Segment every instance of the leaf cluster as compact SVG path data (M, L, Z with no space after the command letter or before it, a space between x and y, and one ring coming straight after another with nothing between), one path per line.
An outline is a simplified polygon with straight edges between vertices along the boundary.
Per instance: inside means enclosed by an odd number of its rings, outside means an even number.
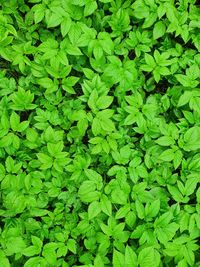
M200 236L200 35L200 6L197 0L56 0L0 0L0 207L0 267L111 267L196 267L200 266L199 240Z

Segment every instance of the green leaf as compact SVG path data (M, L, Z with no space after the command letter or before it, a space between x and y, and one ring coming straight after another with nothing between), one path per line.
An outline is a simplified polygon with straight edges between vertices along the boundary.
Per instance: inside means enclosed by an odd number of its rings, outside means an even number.
M4 250L0 250L0 261L3 267L10 267L10 265L9 261L5 255L6 254L2 251Z
M137 214L140 219L144 219L145 215L145 210L143 205L139 200L135 200L137 201L135 202Z
M158 138L155 142L160 145L163 146L169 146L174 144L174 139L172 137L168 136L163 136L159 138Z
M139 252L138 258L139 266L144 267L154 266L157 267L160 265L160 255L157 250L152 247L148 247L143 249Z
M61 33L63 37L65 37L69 31L71 26L71 24L72 22L70 17L68 16L64 18L61 23Z
M77 250L77 245L75 240L70 238L70 239L67 240L67 247L72 253L76 254Z
M120 252L116 250L114 250L113 257L113 267L124 267L125 258L124 255Z
M195 111L199 114L200 114L200 97L192 97L190 100L189 105L191 109Z
M158 199L154 201L151 204L149 203L146 204L145 209L145 213L148 218L151 218L157 216L159 212L160 208L160 200Z
M115 217L116 219L120 219L126 217L126 216L130 210L130 205L128 204L126 205L125 205L118 210L117 211Z
M174 164L174 168L177 169L181 163L183 157L183 153L179 150L177 150L174 155L173 164Z
M193 95L193 91L184 91L184 92L179 99L178 103L178 107L180 107L187 104L187 102L188 104L190 100Z
M101 210L106 214L109 216L112 216L112 204L111 202L106 195L102 195L101 199L100 200Z
M125 251L125 262L124 266L131 267L136 267L138 266L137 261L137 256L133 249L129 246L127 244Z
M92 124L92 131L95 136L101 133L101 123L99 119L95 118L94 117Z
M42 255L45 259L48 264L51 265L55 265L57 261L56 250L58 246L57 243L51 242L46 244L45 244L43 248Z
M88 216L89 220L90 220L97 216L101 211L101 206L99 202L95 201L91 203L88 208Z
M47 169L51 168L53 163L52 158L47 155L43 153L38 153L37 156L40 162L42 163L41 168L43 169Z
M39 251L42 247L42 243L43 244L42 240L36 236L31 236L31 238L33 245L39 249Z
M97 186L100 186L99 190L100 189L101 189L102 180L102 176L98 173L95 171L91 169L87 169L86 168L85 173L89 180L93 181Z
M8 256L16 253L20 253L24 250L26 246L25 242L22 237L10 237L7 241L6 245L7 247L7 254Z
M163 227L157 228L156 229L156 234L159 241L163 244L165 244L171 240L172 240L172 239L175 235L178 229L179 229L179 225L174 222L173 222L168 225L163 225Z
M29 259L25 262L25 263L24 267L31 267L40 266L42 261L41 258L42 257L34 257ZM44 261L43 262L44 264Z
M113 101L113 97L109 96L103 96L99 97L96 103L97 107L100 109L105 109L109 107Z
M61 14L56 13L52 13L48 19L47 22L47 27L50 28L55 27L61 24L62 20L62 16L59 15Z
M109 132L115 131L115 125L111 119L103 118L104 119L100 120L100 124L103 130Z
M156 82L157 84L159 82L161 78L159 66L158 68L157 66L155 70L153 70L153 75Z
M188 129L184 135L184 143L185 143L183 147L184 150L187 151L193 151L199 149L200 149L200 127L196 126L194 126L189 129Z
M153 31L153 37L155 40L161 37L165 34L166 28L165 23L162 21L157 21L159 22L155 23Z
M196 187L198 182L198 178L194 177L193 178L191 177L186 181L185 186L185 195L188 196L194 193Z
M25 121L21 122L18 128L18 132L23 132L27 129L29 125L29 121Z
M112 229L107 225L103 223L100 224L101 229L105 235L109 237L112 236Z
M11 128L13 131L17 131L20 123L20 118L18 114L14 112L13 111L10 118L10 122Z
M100 194L99 192L95 190L96 188L95 183L92 181L84 181L80 187L79 186L78 194L81 200L84 202L88 203L99 200Z
M104 262L102 258L104 258L99 255L99 254L95 257L94 262L94 267L104 267Z
M57 144L49 143L47 145L47 149L49 153L51 156L51 157L55 157L59 156L62 151L64 147L64 145L62 141L58 142Z
M87 2L84 9L84 16L86 17L92 14L97 9L97 5L96 1L92 0L91 0L87 1Z
M171 161L174 159L174 153L173 149L168 149L166 150L159 155L159 160L166 161L166 162Z
M38 248L34 246L31 246L27 248L23 251L23 255L27 256L28 257L35 256L33 255L38 255L40 253L40 249L39 251Z
M44 9L43 5L38 4L38 8L34 13L34 20L36 24L42 21L44 17L45 13L45 9Z
M179 190L174 186L169 185L167 186L170 193L174 199L178 202L182 202L183 201L183 197Z
M189 79L191 78L187 76L182 74L179 74L175 75L175 76L180 83L185 87L189 87L194 88L198 85L198 81L193 80Z
M147 64L148 65L152 67L153 69L156 65L154 58L149 54L145 53L145 60Z
M163 213L159 218L156 218L154 225L155 223L155 227L160 227L168 225L170 221L171 221L173 217L171 212L167 212Z

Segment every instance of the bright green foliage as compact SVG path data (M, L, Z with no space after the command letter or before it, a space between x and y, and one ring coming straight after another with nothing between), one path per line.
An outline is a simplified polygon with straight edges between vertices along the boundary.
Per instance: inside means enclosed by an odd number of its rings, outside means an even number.
M200 37L200 2L195 0L7 0L0 0L0 206L0 267L191 267L200 267L199 241L200 237Z

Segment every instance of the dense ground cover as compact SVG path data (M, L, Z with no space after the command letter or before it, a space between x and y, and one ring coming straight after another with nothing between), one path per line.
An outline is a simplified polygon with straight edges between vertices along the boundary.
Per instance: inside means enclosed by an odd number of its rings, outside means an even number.
M68 267L73 266L104 267L174 267L200 266L199 238L200 234L200 74L200 2L193 0L98 0L0 0L0 205L0 267Z

